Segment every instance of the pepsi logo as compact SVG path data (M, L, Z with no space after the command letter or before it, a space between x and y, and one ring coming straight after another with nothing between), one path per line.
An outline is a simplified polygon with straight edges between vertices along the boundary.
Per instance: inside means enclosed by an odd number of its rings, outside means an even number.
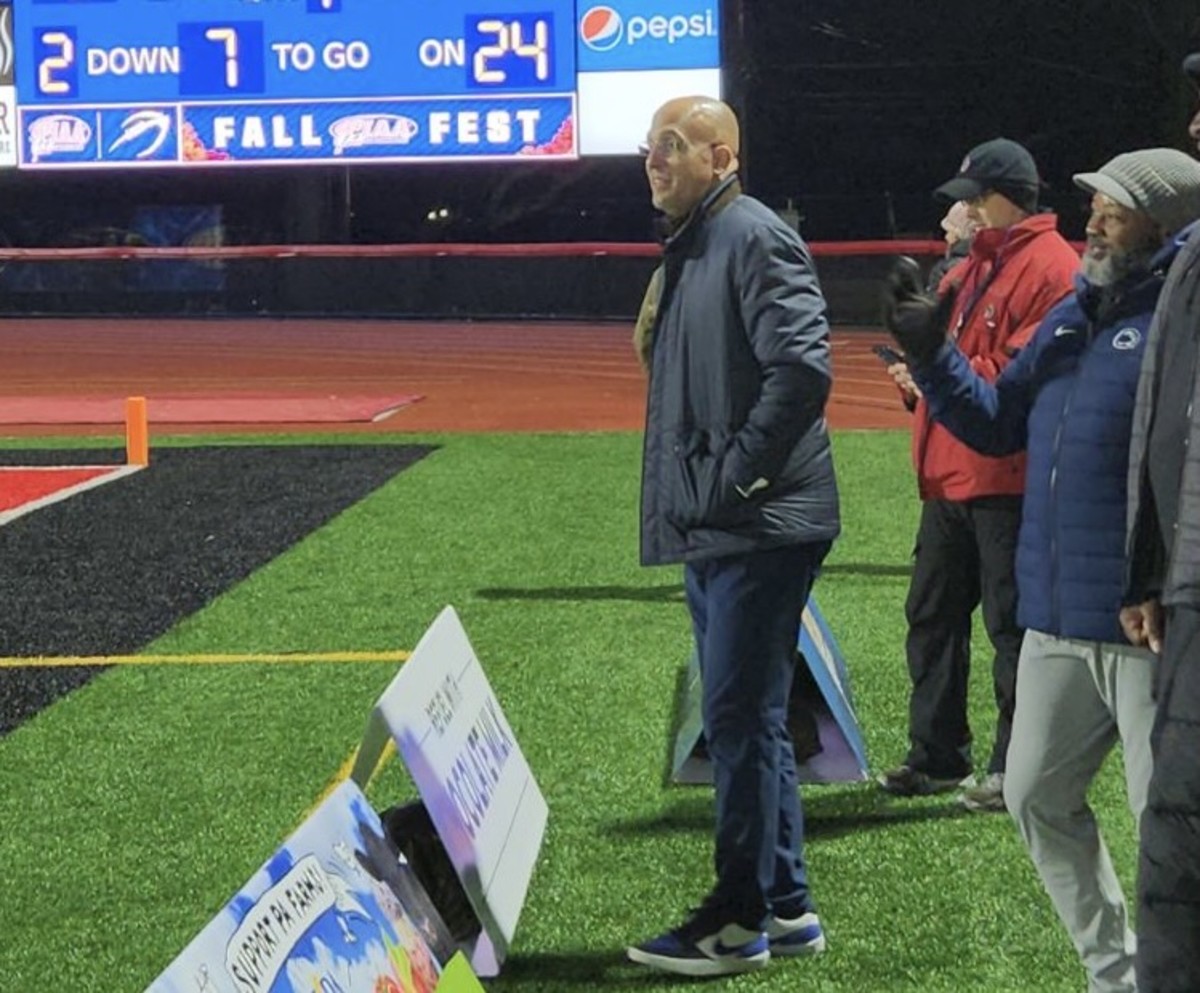
M579 27L581 40L592 50L600 52L608 51L616 47L621 41L623 25L620 14L611 7L603 5L590 7L582 16Z

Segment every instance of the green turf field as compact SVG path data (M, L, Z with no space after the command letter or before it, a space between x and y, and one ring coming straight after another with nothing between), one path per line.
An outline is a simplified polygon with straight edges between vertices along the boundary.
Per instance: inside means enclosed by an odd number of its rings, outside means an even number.
M690 648L679 570L639 568L636 542L640 439L630 434L409 437L441 447L144 650L181 654L376 651L411 648L444 605L455 605L550 807L548 831L510 961L488 990L511 992L693 989L692 983L650 977L624 961L622 947L677 923L710 886L711 797L704 787L663 787L662 770L677 672ZM0 740L0 990L13 993L122 993L142 990L300 822L358 743L369 708L395 672L395 663L128 666L110 670ZM949 799L897 802L864 785L804 788L811 877L830 948L818 959L775 962L764 972L708 985L738 990L1080 992L1084 977L1007 816L960 814ZM904 753L907 694L902 606L918 509L904 434L844 433L835 437L845 525L815 594L846 658L873 769L896 763ZM1092 796L1129 893L1136 849L1118 762L1108 762ZM972 700L981 759L993 729L988 652L979 636ZM379 809L411 795L401 765L391 763L370 790Z

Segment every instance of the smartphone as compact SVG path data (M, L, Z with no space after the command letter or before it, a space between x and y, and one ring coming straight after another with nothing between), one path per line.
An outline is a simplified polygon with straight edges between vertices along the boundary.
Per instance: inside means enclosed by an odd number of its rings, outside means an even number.
M889 366L894 364L906 362L905 356L893 348L886 345L874 345L871 350L882 360L884 364Z

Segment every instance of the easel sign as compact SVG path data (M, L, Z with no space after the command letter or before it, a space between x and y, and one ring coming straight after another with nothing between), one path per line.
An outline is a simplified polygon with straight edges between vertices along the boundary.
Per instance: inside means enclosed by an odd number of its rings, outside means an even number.
M292 993L315 990L340 993L483 993L480 985L410 869L387 842L381 822L358 788L348 781L338 787L149 987L148 993Z
M430 627L372 711L351 778L365 785L391 738L411 776L446 855L478 920L478 931L460 940L478 976L496 976L512 941L545 830L549 810L455 610L447 606Z
M796 649L803 665L798 667L793 684L787 719L796 752L798 783L861 782L869 777L865 746L854 708L849 675L837 641L812 596L804 610ZM703 738L701 675L694 650L679 677L676 695L674 729L669 742L668 781L686 784L712 783L712 769Z

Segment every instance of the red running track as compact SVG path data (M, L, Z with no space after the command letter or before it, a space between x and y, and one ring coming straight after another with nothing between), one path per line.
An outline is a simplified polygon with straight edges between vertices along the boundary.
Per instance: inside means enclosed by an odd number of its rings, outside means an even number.
M327 431L382 434L400 432L637 430L644 421L644 381L630 345L630 327L622 324L413 322L349 320L78 319L0 319L0 395L15 396L256 396L421 394L423 399L379 423L267 424L171 424L169 433ZM881 330L835 328L833 338L835 384L828 412L833 429L908 428L910 417L870 346L887 340ZM113 425L0 425L0 435L113 434Z

